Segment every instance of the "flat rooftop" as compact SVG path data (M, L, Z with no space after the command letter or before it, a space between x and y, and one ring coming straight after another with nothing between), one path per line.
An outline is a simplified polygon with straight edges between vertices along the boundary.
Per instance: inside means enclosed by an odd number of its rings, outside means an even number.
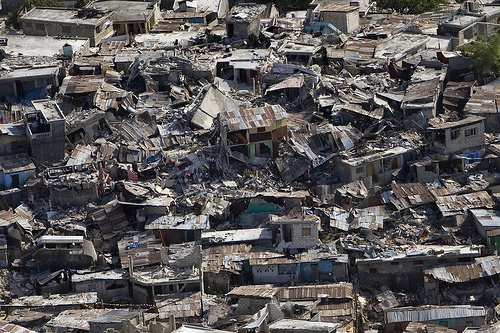
M112 11L111 18L115 23L120 22L129 22L136 21L143 22L147 21L150 14L154 11L154 7L150 6L151 2L129 1L114 1L111 0L107 1L100 1L92 3L92 7L104 11Z
M102 21L107 20L110 15L110 13L99 16L92 17L78 16L78 10L59 8L39 8L35 7L27 13L23 15L20 19L21 21L26 19L29 20L44 21L52 23L57 19L57 23L62 24L66 23L69 24L90 25L93 26L99 25Z
M88 40L87 38L56 38L49 36L12 35L5 35L9 42L3 48L7 54L17 55L21 53L25 56L45 56L50 57L61 54L63 53L62 48L64 44L69 44L73 47L73 51L75 54L81 52ZM32 46L36 45L36 47Z
M46 99L42 100L33 100L32 103L33 106L36 110L41 112L46 120L48 121L59 120L64 120L65 118L63 114L58 105L54 102L50 100Z

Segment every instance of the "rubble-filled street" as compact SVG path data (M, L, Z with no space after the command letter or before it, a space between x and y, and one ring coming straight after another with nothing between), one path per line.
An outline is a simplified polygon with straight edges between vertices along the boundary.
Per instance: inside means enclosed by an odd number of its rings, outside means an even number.
M242 333L377 333L500 333L500 110L500 2L468 0L439 4L433 12L421 7L387 8L387 1L314 0L302 8L297 2L284 6L223 0L103 1L68 1L57 6L28 1L0 1L0 332Z

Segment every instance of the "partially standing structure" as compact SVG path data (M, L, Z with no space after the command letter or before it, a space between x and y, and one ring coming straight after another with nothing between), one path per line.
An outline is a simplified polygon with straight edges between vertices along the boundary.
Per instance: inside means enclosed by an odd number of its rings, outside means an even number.
M129 35L142 34L148 34L160 17L160 9L159 2L155 1L146 2L138 1L97 1L92 4L93 7L102 12L111 12L111 19L114 30L120 35L129 34Z
M224 148L228 149L232 152L237 152L249 157L278 157L278 140L286 136L287 132L287 112L279 105L264 105L266 106L239 110L225 110L221 114L221 137Z
M27 113L23 116L26 127L26 134L29 140L31 149L31 155L35 160L40 161L61 160L64 156L64 147L66 138L65 131L65 116L57 104L49 99L44 100L37 100L31 101L35 111Z
M231 38L235 37L246 38L254 37L254 38L259 36L261 30L260 19L263 17L267 7L265 5L245 3L233 7L226 17L226 27L227 37Z
M343 5L333 3L325 5L320 5L319 8L320 11L319 20L323 22L327 22L331 24L337 28L344 33L353 33L359 30L359 6Z
M19 18L19 23L23 29L23 33L27 35L50 36L74 36L88 38L90 41L90 46L94 46L98 44L101 39L111 36L114 32L111 18L111 13L90 8L78 9L45 8L35 7Z

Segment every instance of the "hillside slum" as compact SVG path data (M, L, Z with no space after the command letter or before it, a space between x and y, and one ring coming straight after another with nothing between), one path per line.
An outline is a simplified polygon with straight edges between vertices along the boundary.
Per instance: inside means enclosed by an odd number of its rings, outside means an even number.
M496 2L451 2L435 12L413 15L381 10L372 2L313 0L308 11L295 11L262 4L205 1L141 2L112 0L93 2L83 9L34 7L19 14L20 31L4 28L0 40L0 296L0 332L105 332L190 333L213 332L340 332L499 332L500 296L500 135L500 82L491 76L479 82L460 46L494 33L500 19L500 5Z

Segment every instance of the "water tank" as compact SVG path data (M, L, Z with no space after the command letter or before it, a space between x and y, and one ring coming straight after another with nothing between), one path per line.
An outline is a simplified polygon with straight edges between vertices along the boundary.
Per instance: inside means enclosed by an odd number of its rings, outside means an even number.
M73 55L73 46L67 43L65 44L64 44L62 48L63 54L66 57L72 57Z

